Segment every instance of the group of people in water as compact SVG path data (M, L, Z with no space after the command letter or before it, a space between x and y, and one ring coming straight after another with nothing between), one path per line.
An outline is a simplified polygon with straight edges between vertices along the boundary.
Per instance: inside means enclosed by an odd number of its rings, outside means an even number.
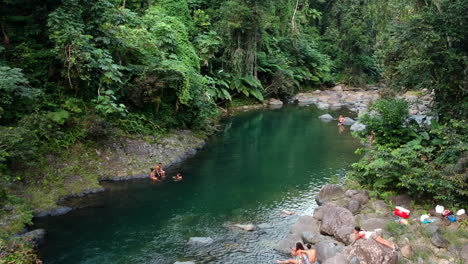
M317 264L317 253L315 249L313 249L311 245L307 243L307 248L306 250L301 242L296 242L296 248L291 248L291 253L293 257L292 259L284 260L278 260L277 263L305 264ZM354 229L354 233L355 241L363 238L368 239L372 239L378 243L390 248L395 251L399 249L392 243L384 239L376 233L370 231L366 231L362 229L357 225Z
M149 173L150 180L155 181L161 181L166 177L166 173L163 168L162 163L158 163L155 167L150 169L150 175ZM181 181L182 179L182 175L179 173L176 174L176 175L172 177L174 181Z

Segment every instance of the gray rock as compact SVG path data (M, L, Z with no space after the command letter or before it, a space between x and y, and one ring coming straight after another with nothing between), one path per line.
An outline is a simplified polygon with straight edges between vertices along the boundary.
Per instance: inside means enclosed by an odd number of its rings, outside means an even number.
M320 241L319 243L315 245L315 247L317 254L317 259L319 262L323 262L328 259L333 257L338 253L338 249L333 242L329 241Z
M208 237L191 237L188 242L189 245L200 246L204 246L212 244L215 241L212 238Z
M380 218L370 218L362 221L361 224L363 229L367 230L384 229L386 225L388 222L387 220Z
M344 254L349 262L352 258L358 257L361 262L371 264L369 263L390 264L398 264L398 257L396 253L392 252L392 249L378 243L372 239L360 239L348 247L344 249Z
M320 206L314 209L313 217L318 220L321 221L323 219L323 215L324 211L323 212L324 207L322 206Z
M43 243L44 242L44 238L46 234L46 231L43 229L36 229L31 231L30 231L23 234L19 236L22 240L30 242L36 247Z
M325 110L330 108L330 105L328 103L320 102L318 103L317 104L317 108L321 110Z
M357 122L353 124L350 128L351 131L362 131L366 129L366 126L363 124L359 122Z
M34 213L35 218L36 217L55 216L66 214L72 210L72 208L64 206L60 206L50 210L42 211Z
M344 196L344 191L342 187L338 185L334 184L328 184L324 186L323 186L319 193L316 195L315 199L318 205L321 205L325 203Z
M354 215L358 214L360 210L361 205L360 204L359 202L354 200L350 200L347 207L350 212Z
M465 245L461 247L459 254L462 261L462 263L468 263L468 245Z
M195 264L195 262L191 261L178 261L174 262L174 264Z
M357 201L362 205L363 205L367 204L369 200L369 196L367 191L365 190L361 190L363 191L358 191L360 192L354 195L353 195L351 199Z
M402 247L401 248L401 253L403 257L407 259L411 259L414 254L413 255L413 251L411 245L406 245Z
M329 122L333 120L334 118L329 114L325 114L320 116L319 115L319 119L321 119L323 121Z
M412 198L407 194L400 194L400 195L389 197L389 199L392 203L392 204L396 206L400 206L405 208L411 210L411 206Z
M266 223L263 223L256 226L259 228L262 229L269 229L273 227L271 224Z
M434 232L431 237L431 243L435 246L439 248L446 248L449 246L449 242L441 233L437 231L438 232Z
M355 123L357 122L351 118L347 117L345 117L345 120L343 124L346 126L350 126L354 124Z
M321 235L322 234L317 233L307 232L303 232L301 235L301 237L304 243L314 244L314 245L322 241L329 240L330 240L330 237Z
M318 233L319 231L319 224L317 220L312 216L308 215L304 215L304 216L299 217L299 219L291 226L290 233L303 234L301 233L307 232Z
M256 230L256 226L252 224L236 224L233 226L235 226L246 231L252 231Z
M439 226L432 224L425 226L425 230L431 235L437 232L439 232L440 229Z
M343 254L339 254L335 256L329 259L328 259L324 262L321 263L323 264L346 264L350 263L348 262Z
M353 257L350 261L349 263L352 264L360 264L360 259L356 257Z
M323 216L322 223L320 227L320 231L322 234L333 235L338 241L342 242L348 246L352 241L351 236L353 234L356 223L355 218L351 212L346 208L328 205L325 205L323 209Z
M379 213L388 213L389 211L389 209L386 203L382 200L376 200L372 202L372 205L371 205L374 210Z
M288 236L278 242L273 248L275 250L281 253L285 254L289 254L291 248L295 248L296 243L299 242L303 242L301 237L299 234L295 233L291 234L288 234Z
M282 106L283 104L283 102L281 100L273 98L271 98L270 100L269 98L268 104L271 105L278 106Z
M354 190L348 190L345 192L345 196L350 197L350 198L354 195L358 193L358 191Z

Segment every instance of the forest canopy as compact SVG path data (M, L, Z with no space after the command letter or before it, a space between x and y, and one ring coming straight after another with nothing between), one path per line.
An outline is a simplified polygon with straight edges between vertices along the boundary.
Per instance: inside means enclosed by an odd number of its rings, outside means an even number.
M467 31L468 0L335 0L331 1L281 0L63 0L3 0L0 12L0 170L2 187L22 179L11 173L27 160L33 163L44 153L57 152L83 140L95 140L109 135L115 128L128 134L157 135L173 128L188 128L198 130L210 130L221 110L233 99L249 97L259 101L272 97L287 98L300 91L327 87L339 82L355 86L381 82L392 92L427 89L435 92L435 112L442 122L468 117L467 85L468 81Z

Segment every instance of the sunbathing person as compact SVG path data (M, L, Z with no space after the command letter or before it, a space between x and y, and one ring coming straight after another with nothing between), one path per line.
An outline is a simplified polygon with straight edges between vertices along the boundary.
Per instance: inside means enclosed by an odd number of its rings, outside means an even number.
M356 226L354 230L355 236L355 240L357 240L363 238L369 239L371 238L377 242L381 244L391 248L395 251L396 250L396 246L392 243L384 239L377 234L378 233L362 230L360 227Z

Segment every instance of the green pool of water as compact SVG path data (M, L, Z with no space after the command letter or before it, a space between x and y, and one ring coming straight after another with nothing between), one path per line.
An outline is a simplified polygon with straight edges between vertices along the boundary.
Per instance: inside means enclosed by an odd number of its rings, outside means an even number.
M275 110L244 113L225 121L222 131L209 138L206 146L195 156L168 170L169 177L180 171L184 177L183 182L172 182L152 183L146 179L115 183L105 183L106 192L84 198L80 202L86 207L61 216L38 219L34 226L38 228L45 228L48 232L46 244L40 248L41 257L48 263L172 263L177 260L193 260L199 263L273 263L275 259L285 258L272 249L276 242L287 235L290 225L301 215L311 213L316 205L313 198L322 185L336 175L342 176L353 161L359 158L352 153L360 145L351 136L348 128L342 132L338 130L336 122L324 123L317 118L322 112L313 107L291 107ZM210 237L216 241L207 247L194 248L186 243L188 239L195 236ZM232 227L232 223L253 223L263 227L254 232L246 232ZM279 213L283 209L297 212L292 216L284 216Z

